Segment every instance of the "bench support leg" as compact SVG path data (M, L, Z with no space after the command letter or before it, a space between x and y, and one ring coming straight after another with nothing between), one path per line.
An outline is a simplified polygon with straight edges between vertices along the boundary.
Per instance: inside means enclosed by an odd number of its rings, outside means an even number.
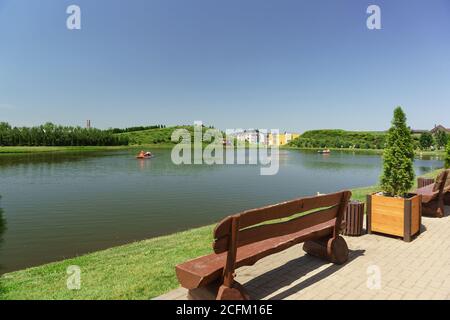
M304 242L303 250L309 254L329 261L336 264L344 264L348 259L349 252L348 247L344 239L340 235L336 238L324 238L316 240L312 240Z
M234 282L231 288L225 285L221 285L219 288L216 300L249 300L249 297L242 285L235 281Z
M438 206L437 215L439 218L443 218L445 214L445 206L444 199L442 196L442 199L439 199Z
M450 191L446 193L444 197L444 205L446 206L450 206Z
M423 212L424 215L433 217L440 218L444 217L445 213L445 204L443 199L439 199L433 201L429 203L422 204Z

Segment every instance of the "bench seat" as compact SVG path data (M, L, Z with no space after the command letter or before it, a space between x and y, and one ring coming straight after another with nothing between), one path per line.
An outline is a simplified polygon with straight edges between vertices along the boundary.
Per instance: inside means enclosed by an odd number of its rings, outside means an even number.
M255 264L259 260L267 256L284 250L296 244L304 242L308 240L325 237L332 234L336 222L335 218L328 221L294 233L272 238L247 245L238 248L236 259L236 268ZM193 289L206 286L222 277L227 258L227 251L219 254L215 253L197 258L178 265L176 269L177 276L182 286L187 289Z
M431 184L424 187L420 188L415 191L415 193L422 195L422 201L423 203L427 203L433 200L438 197L439 193L439 191L433 191L434 185L435 184Z

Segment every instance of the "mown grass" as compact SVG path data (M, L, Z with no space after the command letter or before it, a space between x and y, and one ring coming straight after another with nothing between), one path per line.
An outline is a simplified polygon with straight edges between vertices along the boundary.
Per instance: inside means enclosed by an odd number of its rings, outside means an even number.
M178 286L174 268L178 264L187 260L212 252L212 231L215 225L210 225L183 232L124 245L66 260L3 275L0 279L0 299L149 299L165 293ZM81 290L68 290L66 284L67 277L66 270L70 265L78 265L81 269ZM380 189L376 186L352 190L354 200L365 201L366 195ZM425 175L429 177L436 177L439 171L435 171Z
M38 267L3 275L1 279L0 299L150 299L178 286L174 266L190 258L206 254L211 252L212 232L213 226L207 226L188 231L129 244ZM66 270L70 265L78 265L81 270L81 290L68 290L66 284L67 277Z
M76 146L72 147L68 146L61 147L57 146L54 147L50 146L40 146L36 147L22 146L18 146L16 147L0 147L0 154L13 154L36 153L59 152L83 152L102 151L106 151L121 150L126 149L131 147L128 146Z
M372 154L382 155L384 151L383 149L368 149L358 148L360 149L354 148L326 148L331 150L332 151L339 151L359 153ZM416 156L432 156L443 157L445 154L445 152L441 150L429 151L424 151L416 150L415 153ZM280 147L283 149L303 150L312 151L316 151L324 149L322 148L302 147L298 147L291 145L287 145Z

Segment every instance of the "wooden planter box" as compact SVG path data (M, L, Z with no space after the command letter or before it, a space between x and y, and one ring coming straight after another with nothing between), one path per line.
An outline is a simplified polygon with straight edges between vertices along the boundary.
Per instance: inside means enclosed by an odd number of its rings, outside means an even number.
M420 233L421 219L422 216L421 195L411 195L411 198L407 199L390 197L383 196L383 195L372 194L367 196L367 230L369 234L375 232L401 237L407 242L411 241L413 236Z

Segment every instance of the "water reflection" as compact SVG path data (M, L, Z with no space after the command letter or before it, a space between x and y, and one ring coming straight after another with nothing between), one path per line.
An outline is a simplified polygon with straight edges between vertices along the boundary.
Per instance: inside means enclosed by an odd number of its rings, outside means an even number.
M3 235L6 230L6 220L3 215L4 213L4 211L1 207L0 210L0 246L3 240Z
M156 156L152 159L136 160L136 150L126 150L107 152L5 156L0 156L0 188L3 198L1 206L7 213L8 232L3 211L0 215L0 236L4 237L0 250L0 258L3 268L0 273L7 272L62 259L134 241L171 233L217 222L225 216L248 209L303 196L377 184L381 170L381 156L376 154L333 152L327 157L313 152L280 149L280 170L275 176L260 176L260 165L175 165L171 160L171 149L155 149L151 152ZM417 174L442 166L442 162L417 159L414 164ZM227 148L225 158L237 155Z
M51 165L63 163L68 162L75 162L85 160L86 158L90 158L103 157L109 155L120 154L117 152L74 152L66 153L51 152L47 153L25 154L27 153L20 154L2 155L0 158L0 167L4 167L26 165L28 166L30 163L35 164L44 164Z

